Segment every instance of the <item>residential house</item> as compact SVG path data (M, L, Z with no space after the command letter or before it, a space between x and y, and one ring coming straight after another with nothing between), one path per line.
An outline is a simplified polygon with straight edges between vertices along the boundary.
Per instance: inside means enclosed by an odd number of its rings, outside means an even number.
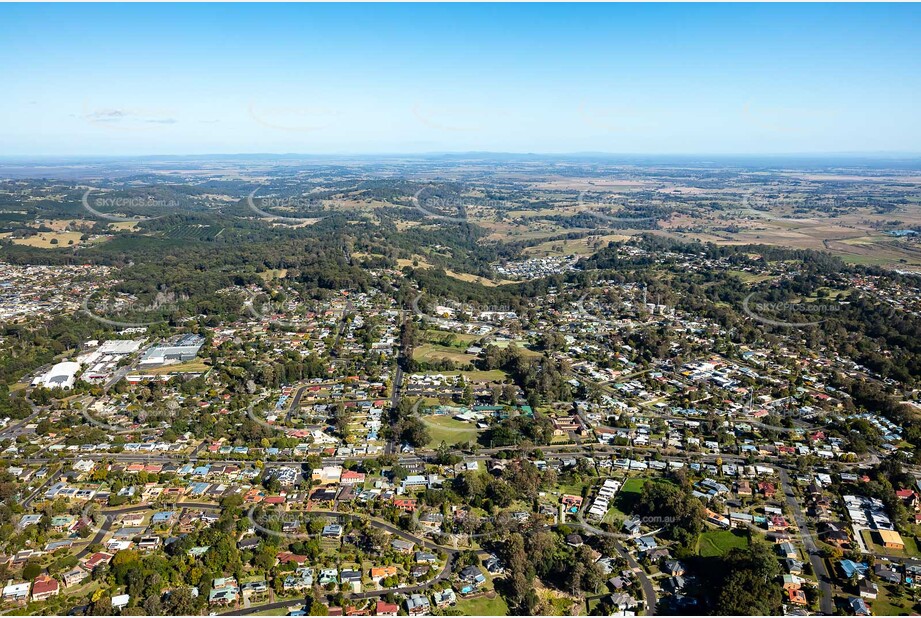
M396 604L386 602L382 600L378 600L376 604L375 615L380 616L397 616L399 612L399 606Z
M872 600L877 598L879 591L877 584L866 579L864 579L859 582L858 587L860 597L866 599L870 599Z
M406 607L409 615L413 616L424 615L430 611L430 603L426 596L416 594L412 594L406 601Z
M33 581L32 588L32 601L41 601L59 594L59 584L56 579L46 574L41 574Z
M7 602L24 603L26 602L29 596L30 588L30 582L13 583L11 579L8 584L3 588L2 595L3 600Z

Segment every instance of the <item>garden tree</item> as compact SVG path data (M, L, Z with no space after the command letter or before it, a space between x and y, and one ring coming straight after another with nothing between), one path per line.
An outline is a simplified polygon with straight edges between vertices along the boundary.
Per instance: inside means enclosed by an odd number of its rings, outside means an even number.
M308 594L305 598L305 610L307 615L316 616L325 616L329 615L329 610L328 606L319 601L315 596Z
M655 480L648 480L644 485L637 506L637 513L641 516L650 518L663 528L662 534L686 547L691 547L702 530L705 519L705 510L701 502L693 495L689 484Z
M196 602L191 593L191 589L187 585L171 590L167 595L163 604L164 615L183 616L196 614L198 610Z
M473 390L472 386L469 382L465 383L465 384L461 398L461 403L468 406L474 404Z
M277 553L277 548L266 545L264 545L254 554L252 561L254 566L264 571L269 571L275 564L275 560Z
M429 429L421 419L415 416L407 416L398 420L393 427L393 432L399 442L417 447L423 446L431 440Z
M458 553L455 559L455 569L459 570L472 565L479 566L480 561L476 552L471 550L466 550Z
M350 409L341 404L337 404L334 410L333 423L340 437L346 440L349 436L349 431L348 426L352 419L352 415Z
M525 497L530 499L536 497L538 491L541 485L541 473L533 463L526 459L516 459L509 464L503 472L502 476L515 490L518 496Z
M721 579L714 588L717 592L713 610L715 615L779 615L781 608L781 596L779 588L774 580L780 575L780 567L770 546L759 540L754 540L748 548L734 548L722 559L717 571Z
M441 465L452 466L457 464L464 460L459 454L457 454L443 439L436 452L436 463Z
M22 577L26 580L33 580L42 573L43 569L42 565L38 562L33 561L29 560L23 568Z
M153 616L161 614L162 606L160 599L160 596L157 592L148 596L144 601L143 605L144 615Z
M592 554L592 550L586 546L582 546L576 549L574 558L577 564L584 564L585 566L582 576L580 590L589 593L596 594L603 590L606 579L606 574L600 564L595 561Z
M487 477L479 472L463 472L456 477L453 482L454 488L457 493L471 501L482 498L486 493L486 489Z
M483 444L490 447L509 446L520 444L524 440L540 445L550 444L553 434L553 424L546 415L535 412L533 417L523 415L510 417L494 423L485 431L480 439Z
M535 527L505 535L496 545L497 554L508 566L506 579L497 588L505 597L516 613L538 610L539 601L529 583L535 577L539 578L544 584L573 595L594 594L602 590L606 579L604 571L594 558L592 550L586 546L574 548L564 544L563 535L570 533L568 529L551 530L543 527Z
M484 350L484 359L481 364L483 369L490 370L499 368L507 372L529 397L529 401L534 398L532 405L541 401L565 401L571 398L571 386L568 382L569 367L566 362L547 356L536 358L526 356L515 345L502 349L489 344Z
M524 539L520 533L513 533L502 543L500 551L500 558L505 562L507 575L502 584L502 591L514 614L524 613L521 606L525 601L527 594L533 588L531 583L535 575L534 564L530 561L525 549Z
M510 506L516 495L516 489L508 482L502 479L490 478L487 486L487 490L486 494L489 501L494 505L501 508Z
M93 598L87 610L87 614L93 616L110 616L114 614L110 597L104 593L104 589L99 589L94 593ZM102 593L97 595L97 593Z

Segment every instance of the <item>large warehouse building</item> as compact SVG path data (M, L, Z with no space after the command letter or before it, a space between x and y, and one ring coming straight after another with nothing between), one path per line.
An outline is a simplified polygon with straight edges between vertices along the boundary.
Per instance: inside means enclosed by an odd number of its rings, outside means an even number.
M68 390L73 387L77 374L81 366L78 362L66 361L54 365L40 380L40 384L48 388L60 388Z
M159 345L149 348L139 362L139 368L146 368L160 366L168 364L186 362L194 359L204 343L205 338L192 334L183 336L173 343L166 345Z

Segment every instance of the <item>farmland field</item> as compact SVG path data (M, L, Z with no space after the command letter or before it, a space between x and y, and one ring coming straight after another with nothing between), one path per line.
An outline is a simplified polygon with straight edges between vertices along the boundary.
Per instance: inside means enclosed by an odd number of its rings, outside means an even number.
M51 248L72 246L80 244L80 239L83 233L79 232L43 232L27 238L17 238L12 241L15 244L40 248Z
M613 501L612 504L619 512L626 516L631 514L640 498L643 486L647 479L639 477L634 477L626 480Z
M464 349L469 345L482 338L481 336L473 334L456 333L447 331L437 330L426 330L425 335L426 341L432 342L441 345L448 345L462 349ZM449 339L455 342L450 344L444 343Z
M215 239L223 231L208 225L176 225L164 230L163 235L167 238L179 240L191 240L210 241Z

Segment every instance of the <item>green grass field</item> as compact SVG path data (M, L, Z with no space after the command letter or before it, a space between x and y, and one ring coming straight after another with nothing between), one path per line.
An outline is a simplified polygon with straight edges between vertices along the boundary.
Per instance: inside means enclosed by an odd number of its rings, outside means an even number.
M634 477L626 480L623 485L620 491L622 493L631 493L640 494L647 479L639 477Z
M448 331L438 330L427 330L425 333L425 340L435 344L464 349L477 340L481 339L480 335L460 333L456 333ZM453 340L453 343L446 343L450 340Z
M748 539L741 533L737 534L729 530L711 530L701 534L698 538L698 554L703 557L710 557L721 556L727 553L734 548L744 548L748 546Z
M728 273L739 277L743 282L748 284L753 283L760 283L774 278L770 275L761 275L739 270L729 270Z
M643 486L648 479L640 477L633 477L626 480L613 501L612 505L617 512L623 516L627 516L633 513L635 507L640 498Z
M459 600L454 609L459 610L461 615L470 616L503 616L508 615L508 606L501 596L497 595L492 599L482 597L466 600Z
M431 439L427 446L431 448L437 448L443 440L446 444L458 444L476 441L478 432L474 426L468 423L455 420L447 416L426 416L421 419L429 429Z
M892 586L880 585L878 598L867 603L871 608L873 615L882 616L915 615L917 612L917 607L913 602L910 597L898 596L894 593L898 590Z
M472 362L476 357L467 354L461 351L457 348L427 343L426 343L413 349L413 358L418 361L423 362L430 362L438 360L449 360L466 365Z
M864 529L861 534L868 548L878 555L898 557L919 557L919 551L914 538L907 534L901 535L905 546L905 550L899 550L887 548L880 544L878 536L871 531Z
M508 379L508 375L501 369L496 369L494 370L484 371L480 370L464 371L451 371L437 372L446 375L463 375L470 380L480 382L484 381L503 382Z
M285 616L289 613L287 608L278 608L276 609L271 609L258 612L252 615L263 616ZM298 602L292 601L292 606L298 605Z

